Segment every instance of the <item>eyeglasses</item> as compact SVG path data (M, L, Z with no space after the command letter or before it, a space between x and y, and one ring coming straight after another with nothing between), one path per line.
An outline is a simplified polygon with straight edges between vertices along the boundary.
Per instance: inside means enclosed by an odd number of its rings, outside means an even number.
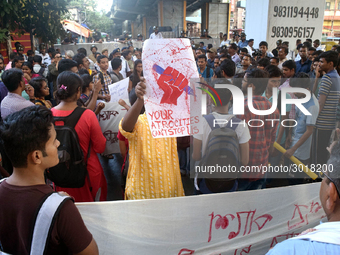
M328 174L326 174L326 171L321 171L323 172L319 172L318 174L321 179L325 178L326 176L330 181L331 182L332 182L336 188L339 198L340 198L340 194L339 189L336 184L334 180L335 179L330 178Z
M55 56L55 58L61 58L61 56Z

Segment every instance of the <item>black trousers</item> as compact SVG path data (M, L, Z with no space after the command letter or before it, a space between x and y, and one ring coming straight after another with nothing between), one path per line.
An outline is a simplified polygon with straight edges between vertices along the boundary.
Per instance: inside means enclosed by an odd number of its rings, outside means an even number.
M329 145L330 138L332 133L332 130L323 130L316 128L315 127L313 134L312 146L311 151L311 164L326 164L328 160L329 156L329 152L328 152L327 148Z

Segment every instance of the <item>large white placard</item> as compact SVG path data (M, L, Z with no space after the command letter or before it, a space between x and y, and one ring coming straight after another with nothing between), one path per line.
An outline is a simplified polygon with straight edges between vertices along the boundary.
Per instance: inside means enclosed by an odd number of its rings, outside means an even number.
M128 91L129 82L129 78L125 78L125 79L110 85L108 87L111 97L110 103L118 102L119 100L120 99L125 99L129 98Z
M190 86L190 79L199 77L195 60L193 54L189 39L163 39L161 40L145 40L143 50L143 71L147 84L147 88L145 98L145 104L146 112L151 131L153 137L157 138L162 137L178 137L185 136L195 133L191 130L193 124L198 124L199 116L190 115L190 104L197 103L197 107L201 107L200 102L197 97L197 92L196 88ZM191 100L192 96L196 100Z
M277 243L292 237L306 229L318 225L324 214L319 198L320 183L301 185L270 189L229 193L162 199L130 201L78 203L77 206L87 226L97 242L100 254L105 255L117 254L124 255L146 254L151 255L205 255L209 254L238 255L263 255Z
M289 41L290 49L293 50L296 46L296 40L301 39L303 43L307 38L311 38L313 41L317 39L321 40L323 24L325 1L315 0L302 1L290 0L280 1L282 0L270 0L269 3L268 17L267 40L270 51L276 47L276 40L281 39L284 41ZM264 29L260 27L257 29Z
M125 115L127 111L126 109L117 103L105 103L105 107L98 115L98 120L104 136L106 139L106 146L105 150L103 154L108 155L114 153L120 153L119 145L119 141L117 137L119 129L119 124L121 120ZM124 101L129 104L128 98Z

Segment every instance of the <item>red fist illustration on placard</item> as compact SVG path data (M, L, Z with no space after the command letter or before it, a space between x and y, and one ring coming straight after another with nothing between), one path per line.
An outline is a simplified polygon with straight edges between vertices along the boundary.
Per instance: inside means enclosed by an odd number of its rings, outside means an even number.
M186 77L181 73L175 69L168 67L164 70L159 66L155 64L153 68L160 76L157 82L158 86L164 91L164 94L161 100L162 105L163 104L165 103L170 104L177 105L177 100L185 90L188 86L188 81Z

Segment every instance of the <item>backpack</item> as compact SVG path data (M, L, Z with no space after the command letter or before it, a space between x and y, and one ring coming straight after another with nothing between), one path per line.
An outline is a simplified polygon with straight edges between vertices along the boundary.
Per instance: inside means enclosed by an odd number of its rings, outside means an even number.
M86 177L87 175L89 179L86 164L87 166L87 161L90 155L90 147L89 145L88 154L86 160L84 160L84 156L80 146L78 136L74 128L86 108L77 107L69 116L65 117L54 117L54 121L60 121L64 122L64 126L54 126L57 134L57 138L60 142L60 146L58 148L59 163L55 166L46 170L46 177L50 180L55 183L56 186L70 188L79 188L84 186Z
M34 221L32 234L30 242L30 254L43 255L47 254L47 250L48 244L50 240L53 227L54 224L62 206L67 200L74 200L68 196L63 196L56 192L52 192L44 197L38 208L36 212ZM0 255L11 255L4 252L2 248L1 241L0 244ZM2 179L0 183L3 181L6 179Z
M209 166L214 166L218 165L222 167L231 165L229 166L236 168L235 173L231 172L223 172L219 175L216 173L212 174L222 178L205 178L205 183L209 190L216 193L229 191L234 185L237 178L237 173L239 172L241 164L240 161L241 157L240 156L239 141L235 129L239 126L235 124L231 126L230 121L239 122L234 116L230 117L226 126L221 128L218 124L213 125L215 118L213 114L209 114L204 116L212 131L209 134L205 154L200 163L200 167ZM227 174L229 178L224 178Z
M46 68L41 67L39 71L37 72L36 72L33 70L32 74L37 74L41 76L42 77L44 77L44 74L43 76L45 69Z

